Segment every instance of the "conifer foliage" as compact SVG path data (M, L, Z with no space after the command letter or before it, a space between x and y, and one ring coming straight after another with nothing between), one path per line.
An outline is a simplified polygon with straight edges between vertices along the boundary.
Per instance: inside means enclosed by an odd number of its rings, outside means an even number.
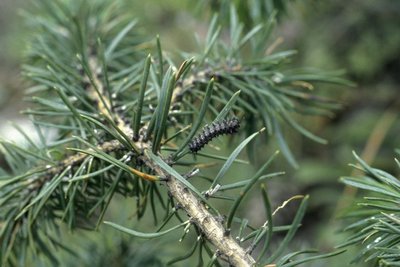
M73 247L59 239L60 226L66 226L70 229L97 229L100 236L103 223L136 238L159 238L171 232L183 238L190 228L198 235L187 255L171 255L170 264L196 257L209 266L252 266L256 264L274 266L293 266L307 261L334 255L342 251L316 255L307 250L285 254L303 219L309 196L298 196L300 203L291 225L274 225L273 212L264 184L258 189L264 202L266 216L264 225L257 227L237 213L244 199L254 186L283 172L266 172L277 152L267 152L272 156L256 172L238 182L233 183L223 176L233 164L250 164L238 158L241 151L262 134L276 141L283 154L292 165L297 165L281 130L284 123L305 136L321 143L326 141L303 128L292 115L296 113L324 115L339 107L334 101L316 95L310 89L322 82L344 85L348 83L339 74L305 69L292 69L288 64L295 51L274 51L270 35L275 23L275 14L248 29L239 19L234 6L230 6L228 27L223 25L218 15L212 16L208 33L201 44L201 51L185 53L179 63L163 50L160 38L143 34L143 26L125 10L123 1L65 1L39 0L25 17L32 29L23 72L32 86L26 90L32 107L25 111L35 126L39 141L32 140L30 133L23 133L30 146L24 147L1 139L1 151L8 162L0 182L0 258L2 266L25 266L32 258L41 257L48 266L59 266L58 249L74 251ZM108 207L117 195L135 199L135 221L150 213L158 224L151 233L132 229L104 219ZM221 134L239 132L231 137L239 143L228 156L220 156L206 143ZM198 174L204 161L209 163L222 162L222 166L217 173L205 177ZM218 210L215 205L217 200L226 202L230 207L228 212ZM276 232L283 232L284 238L277 244L270 246ZM208 184L199 186L194 182L205 178Z
M348 239L341 247L346 247L352 245L356 247L360 250L357 256L352 261L357 262L364 261L375 266L397 266L400 261L400 215L399 211L400 195L400 180L388 172L378 169L372 167L355 154L358 165L353 166L363 172L359 177L343 177L342 182L349 186L362 190L365 194L362 200L358 200L356 208L347 214L348 226L344 229L352 234ZM395 160L399 169L400 167L400 162Z

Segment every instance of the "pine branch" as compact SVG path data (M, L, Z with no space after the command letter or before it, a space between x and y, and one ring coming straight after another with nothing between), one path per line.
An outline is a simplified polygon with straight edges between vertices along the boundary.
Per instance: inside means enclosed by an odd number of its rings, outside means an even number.
M180 206L188 215L190 219L201 231L205 238L211 242L217 249L219 256L224 256L231 265L238 266L252 266L256 261L241 247L237 243L228 233L220 221L217 220L197 197L185 186L169 173L161 168L146 156L152 146L152 142L140 140L133 144L137 151L141 150L140 154L133 155L146 163L150 170L154 171L159 177L163 177L171 195L176 199ZM100 114L104 113L109 119L117 122L118 132L127 137L127 142L133 139L133 131L123 118L110 112L112 109L111 102L104 92L104 84L101 83L99 77L94 73L99 73L101 68L94 58L90 58L90 69L91 77L86 76L85 80L91 80L91 85L86 88L87 92L90 97L92 102L96 104ZM48 168L42 176L35 181L35 187L30 189L37 192L32 195L36 195L40 193L48 181L54 177L63 177L61 176L93 155L91 152L86 154L77 154L69 157L56 166ZM126 147L118 140L111 140L97 147L96 152L102 152L106 154L120 150L126 151ZM181 84L185 85L193 83L194 78L190 77ZM172 107L179 97L176 94L170 106ZM183 86L177 87L177 92L181 95ZM145 125L140 132L145 131L149 125ZM142 178L147 179L137 173L132 173ZM14 233L18 228L18 223L16 223ZM25 206L30 207L32 203ZM26 207L23 211L27 211Z
M151 153L149 149L153 144L149 141L139 141L134 145L142 150L140 159L152 170L160 177L165 178L165 182L171 196L178 202L180 207L186 212L190 219L191 223L195 224L208 241L209 240L216 248L219 256L225 256L230 265L237 266L253 266L256 262L231 236L228 229L225 229L221 222L216 219L205 206L203 202L196 197L192 192L175 177L170 173L159 166L147 155ZM100 94L96 95L97 90L88 89L88 94L92 97L93 103L99 103L98 110L104 110L104 103L111 103L103 93L102 95L103 90L99 90ZM177 100L182 96L184 87L193 84L195 79L191 76L183 81L181 86L176 89L171 101L170 107L173 107ZM133 131L118 114L111 118L118 122L117 126L129 139L133 139ZM117 140L113 140L100 148L103 152L107 153L123 146ZM99 81L98 77L94 75L93 79L97 85L92 87L105 88ZM94 74L99 67L93 58L91 68ZM142 128L142 132L149 126L147 125ZM81 156L81 161L85 156ZM112 116L112 113L107 116ZM162 158L159 159L165 162Z
M222 256L226 258L230 265L237 266L252 266L257 262L249 255L247 251L238 244L236 240L233 239L229 232L215 216L211 214L209 209L207 209L203 202L196 197L191 191L178 180L153 162L149 162L149 166L153 169L162 177L168 177L166 184L171 195L176 199L180 206L188 215L191 222L195 224L207 240L208 240L216 247L217 251L216 253L218 257Z
M51 233L58 228L58 223L64 221L70 229L99 227L109 204L115 193L125 196L135 196L137 200L137 218L142 218L149 200L155 215L154 199L158 198L160 205L169 212L160 229L175 215L182 209L189 218L189 222L184 222L166 231L146 234L131 230L126 232L139 237L157 237L180 228L193 225L202 241L202 246L211 254L212 260L222 259L235 266L253 266L256 262L250 254L263 237L273 231L270 208L268 208L268 226L257 230L238 218L241 224L240 237L250 228L251 232L244 240L255 238L249 250L233 239L230 233L237 209L244 197L257 182L280 174L263 175L269 161L251 178L235 184L221 185L222 178L244 148L266 128L268 136L274 135L289 161L295 163L281 132L281 123L285 122L306 136L319 142L323 141L300 126L290 115L297 112L320 114L338 107L332 101L309 94L312 82L328 82L346 84L345 80L334 75L304 71L279 71L280 66L294 53L282 52L265 56L266 45L273 19L265 25L259 25L244 35L235 13L231 8L230 46L219 40L221 30L215 17L211 23L204 51L188 55L178 69L163 52L160 41L157 37L157 58L148 56L147 43L134 34L135 21L128 22L101 1L92 5L84 2L75 15L67 4L43 0L40 4L47 14L43 17L33 16L33 23L38 25L29 60L24 70L35 85L29 90L36 95L32 99L38 108L26 112L32 116L42 143L26 149L2 141L2 148L12 173L4 178L0 192L0 204L5 207L1 213L1 259L4 264L16 265L20 255L26 255L28 248L45 253L55 266L57 260L52 253L53 247L63 247ZM245 116L252 122L244 125L247 136L227 158L205 153L196 154L211 159L224 159L224 164L207 191L202 192L187 179L197 175L197 161L186 163L183 158L191 152L187 145L207 119L218 123L229 114ZM241 195L235 198L226 225L210 201L212 197L230 198L218 193L242 187ZM286 239L265 264L276 263L293 237L305 212L307 196L302 202L292 225L283 229L287 231ZM46 140L42 131L44 127L56 129L58 136L53 145ZM188 165L196 168L182 175L175 168L180 165ZM165 184L170 195L163 196L157 187L159 183ZM245 46L255 47L248 58L242 55ZM291 256L280 259L282 266L292 260ZM209 241L216 249L214 256L205 241ZM266 241L259 263L270 242ZM192 129L187 135L185 131L191 123ZM166 62L171 66L164 73Z
M352 233L346 242L339 246L344 247L354 246L361 247L360 253L351 262L358 262L362 260L366 262L371 262L377 266L394 266L400 261L400 252L399 248L400 240L400 215L399 211L400 191L400 180L389 173L379 169L373 168L369 165L357 155L353 153L359 165L352 165L357 169L362 171L364 175L360 177L342 177L342 182L349 186L363 190L366 194L363 199L358 201L357 207L346 213L345 218L349 223L345 231ZM396 159L397 167L400 167L400 162Z

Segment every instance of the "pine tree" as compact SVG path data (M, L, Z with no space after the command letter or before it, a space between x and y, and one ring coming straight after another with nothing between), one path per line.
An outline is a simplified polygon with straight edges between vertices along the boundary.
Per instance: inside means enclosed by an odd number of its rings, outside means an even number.
M70 230L95 229L98 236L107 228L133 236L129 243L139 239L161 238L171 232L183 239L191 231L197 235L187 253L178 257L169 256L169 265L197 256L198 265L221 266L228 264L234 266L294 266L305 262L338 254L341 250L315 255L311 249L287 253L288 249L306 211L309 196L295 196L273 211L264 182L284 172L266 172L277 153L268 150L269 159L254 173L235 183L225 175L234 164L250 164L237 156L247 147L249 158L255 157L251 143L260 138L275 140L288 162L296 168L297 163L284 137L282 126L287 125L316 142L325 143L323 139L306 130L295 118L296 114L327 115L341 105L310 91L318 83L349 84L340 73L291 68L289 62L295 51L275 51L271 34L278 14L271 9L276 1L271 1L261 14L253 14L257 6L247 6L247 16L239 15L233 5L228 6L228 14L212 17L207 35L200 43L200 52L181 53L175 57L163 50L161 39L149 33L144 36L142 28L120 1L60 1L40 0L26 17L33 29L23 72L32 84L28 91L32 108L26 110L36 128L39 142L32 140L31 135L20 130L30 145L26 148L2 139L1 150L8 162L0 183L1 261L3 266L25 266L35 258L41 265L60 266L59 249L75 253L80 244L67 244L60 238L64 225ZM104 218L109 207L119 196L134 199L134 221L151 215L157 225L152 232L137 231ZM256 228L248 219L240 217L241 202L257 184L265 206L265 224ZM301 200L291 225L274 225L273 216L291 200ZM220 134L219 140L231 139L232 144L239 144L223 157L210 148ZM137 266L161 265L152 253ZM217 172L202 174L203 169L218 162L222 165ZM277 246L270 246L276 232L283 232L283 239ZM230 204L229 211L219 210L217 200ZM125 249L121 248L121 256L129 259Z

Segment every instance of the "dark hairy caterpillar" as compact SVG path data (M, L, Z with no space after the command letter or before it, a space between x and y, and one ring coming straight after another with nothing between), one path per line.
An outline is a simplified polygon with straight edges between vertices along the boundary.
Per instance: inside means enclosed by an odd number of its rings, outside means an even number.
M188 145L191 152L195 153L202 149L205 145L215 137L225 134L232 134L237 132L240 127L240 121L236 117L232 117L234 118L227 119L214 123L211 125L206 125L203 129L202 133L191 140Z

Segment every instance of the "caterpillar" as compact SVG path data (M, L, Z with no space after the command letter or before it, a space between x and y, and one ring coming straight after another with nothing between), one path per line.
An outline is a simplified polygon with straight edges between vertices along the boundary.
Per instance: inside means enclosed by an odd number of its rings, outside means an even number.
M234 118L227 119L214 123L211 125L206 125L203 129L202 133L197 136L190 141L188 145L191 152L195 153L202 149L203 147L215 137L225 134L232 134L237 132L240 127L240 121L236 117L232 117Z

